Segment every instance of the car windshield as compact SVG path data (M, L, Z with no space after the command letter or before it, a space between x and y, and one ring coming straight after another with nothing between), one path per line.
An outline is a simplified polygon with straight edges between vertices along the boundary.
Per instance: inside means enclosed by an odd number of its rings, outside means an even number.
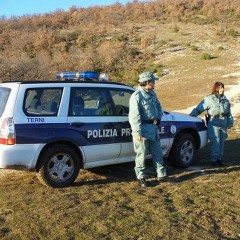
M3 87L0 87L0 118L2 115L4 110L9 96L11 89Z

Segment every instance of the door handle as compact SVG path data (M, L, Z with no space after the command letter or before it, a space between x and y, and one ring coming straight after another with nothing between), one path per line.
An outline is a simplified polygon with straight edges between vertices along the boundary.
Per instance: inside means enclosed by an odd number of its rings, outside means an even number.
M72 122L71 124L70 122L70 126L79 127L80 127L84 124L80 122Z

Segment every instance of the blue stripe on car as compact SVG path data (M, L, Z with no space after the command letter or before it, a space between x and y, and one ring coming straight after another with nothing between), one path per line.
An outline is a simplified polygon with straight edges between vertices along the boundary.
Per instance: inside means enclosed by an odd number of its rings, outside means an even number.
M92 123L83 123L57 123L20 124L16 124L16 144L32 144L47 143L60 140L72 142L80 146L106 144L126 142L132 142L132 137L130 133L130 125L128 122L122 123L116 122L98 123L100 122ZM207 130L203 122L175 121L162 121L161 123L159 132L162 139L169 138L173 138L181 130L188 128L194 129L198 131L202 131ZM171 126L176 126L176 131L171 131Z

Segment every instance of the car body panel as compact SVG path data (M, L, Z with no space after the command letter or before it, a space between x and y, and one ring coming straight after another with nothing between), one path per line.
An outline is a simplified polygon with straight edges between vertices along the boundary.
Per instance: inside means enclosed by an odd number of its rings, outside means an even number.
M0 168L8 168L21 167L29 169L36 169L39 157L48 145L56 143L66 143L79 149L79 153L82 160L82 168L88 168L125 162L134 161L135 155L133 146L130 126L127 115L121 116L69 116L70 97L73 88L86 89L94 88L97 89L109 89L130 92L135 90L127 85L113 84L68 82L54 83L49 82L37 83L25 83L16 82L12 83L1 83L0 87L7 87L12 89L4 111L0 119L0 128L4 119L10 117L14 119L15 127L16 145L0 145ZM207 133L206 128L202 119L178 113L168 112L164 112L159 129L161 141L161 145L164 156L168 156L175 138L180 131L190 130L195 131L199 138L200 143L199 148L204 147L207 142ZM23 104L26 98L26 90L35 89L41 89L62 88L61 98L56 115L52 116L26 114Z

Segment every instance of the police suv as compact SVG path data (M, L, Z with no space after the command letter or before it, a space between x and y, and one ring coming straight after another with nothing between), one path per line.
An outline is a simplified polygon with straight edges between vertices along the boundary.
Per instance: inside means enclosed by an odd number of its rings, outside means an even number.
M65 187L74 182L81 168L85 169L112 164L134 161L135 156L132 141L130 125L128 121L129 99L134 90L133 88L123 84L106 81L107 76L91 71L84 72L69 72L58 74L56 81L30 81L26 82L14 81L0 83L0 168L25 169L36 171L41 182L52 187ZM202 119L178 113L164 112L159 129L163 154L176 166L187 167L194 161L196 150L206 145L207 141L207 134L205 125Z

